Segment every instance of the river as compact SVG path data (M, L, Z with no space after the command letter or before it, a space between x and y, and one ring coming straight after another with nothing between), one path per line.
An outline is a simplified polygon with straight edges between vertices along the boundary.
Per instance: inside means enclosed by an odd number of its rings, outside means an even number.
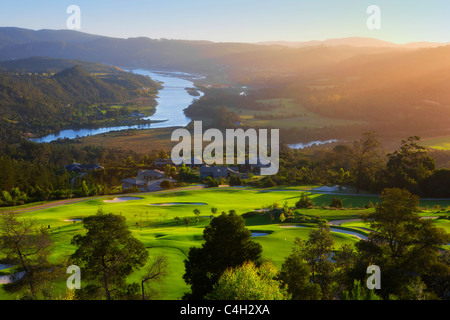
M195 97L188 93L187 88L195 88L193 80L201 76L181 72L169 71L157 71L141 69L129 70L129 71L138 74L147 76L156 81L163 83L163 88L158 92L156 112L150 116L140 119L156 121L149 124L142 124L95 128L70 129L62 130L56 133L39 138L31 138L30 141L41 143L46 143L65 138L72 139L116 131L121 131L133 129L147 129L177 127L184 127L192 120L184 114L184 109L191 105L194 100L201 97L203 93L199 91L200 96ZM335 142L338 140L329 140L325 141L315 141L308 143L289 144L288 146L293 149L302 149L310 146Z
M292 149L302 149L316 145L320 145L337 142L339 141L335 139L330 139L332 140L320 141L314 141L307 143L288 144L288 147Z
M158 94L156 112L151 116L141 118L145 120L159 121L150 124L132 125L118 126L98 128L72 129L68 129L39 138L32 138L31 141L39 143L46 143L65 138L72 139L79 137L83 137L105 133L113 131L120 131L132 129L147 129L185 126L192 120L185 115L183 110L189 106L195 99L201 97L202 93L198 97L194 97L187 92L184 88L191 88L195 87L194 83L189 79L194 79L196 76L184 73L176 72L167 72L153 71L141 69L131 70L131 72L142 75L148 76L156 81L163 82L163 87Z

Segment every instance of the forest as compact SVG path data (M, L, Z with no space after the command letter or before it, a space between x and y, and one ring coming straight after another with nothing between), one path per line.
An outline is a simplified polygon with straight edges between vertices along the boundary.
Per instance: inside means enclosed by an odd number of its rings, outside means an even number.
M432 152L420 145L420 137L413 136L401 141L401 146L395 151L388 153L384 150L382 141L375 132L367 132L350 144L338 144L333 147L315 147L302 150L294 150L284 145L280 150L280 168L276 175L257 178L259 172L245 166L239 169L242 176L217 179L209 178L201 179L198 169L194 169L184 166L167 166L163 168L167 175L177 180L177 185L181 186L191 183L203 183L208 186L216 186L223 184L262 187L316 185L327 185L352 186L357 192L362 191L378 194L385 188L402 188L422 197L439 198L450 197L450 170L441 166L450 160L450 152ZM138 170L155 169L153 162L158 159L170 157L164 150L150 150L144 154L118 149L107 149L103 147L86 146L82 147L73 143L62 143L41 144L25 141L18 145L0 144L0 206L20 205L30 202L122 193L120 180L134 176ZM63 168L72 163L99 164L105 169L81 173L68 172ZM175 187L170 184L166 187Z

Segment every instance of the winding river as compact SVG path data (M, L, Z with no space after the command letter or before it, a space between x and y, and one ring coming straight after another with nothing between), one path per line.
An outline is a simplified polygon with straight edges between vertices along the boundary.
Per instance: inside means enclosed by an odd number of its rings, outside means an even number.
M196 99L186 91L186 88L191 88L195 87L194 83L190 80L196 77L189 74L177 72L160 72L141 69L131 70L131 72L142 75L148 76L154 80L163 83L163 87L158 94L156 112L151 116L141 118L145 120L159 121L148 124L119 126L98 128L72 129L68 129L39 138L32 138L31 141L39 143L46 143L65 138L72 139L79 137L83 137L115 131L120 131L132 129L147 129L185 126L192 120L185 115L183 110L189 106ZM203 94L200 92L200 96Z
M194 100L201 97L203 93L198 91L200 95L197 97L192 96L185 88L195 88L193 81L201 76L186 73L171 71L155 71L143 69L128 70L128 71L138 74L150 77L150 78L163 84L163 88L158 92L156 112L150 116L140 118L144 120L151 120L155 122L147 124L128 125L96 128L68 129L39 138L31 138L30 141L41 143L48 143L60 139L73 139L116 131L121 131L133 129L147 129L176 127L184 127L192 120L184 114L184 109L191 105ZM309 143L301 143L288 145L293 149L301 149L312 146L335 142L338 140L330 140L326 141L313 141Z

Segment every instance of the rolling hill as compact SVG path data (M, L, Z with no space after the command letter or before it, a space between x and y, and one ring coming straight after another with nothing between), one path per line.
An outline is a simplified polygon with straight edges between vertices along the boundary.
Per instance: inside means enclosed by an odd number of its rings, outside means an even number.
M92 125L96 121L108 119L108 109L114 104L124 105L135 99L145 97L153 101L160 85L147 77L129 73L114 67L90 63L82 63L75 61L44 58L31 58L24 61L17 60L0 63L0 119L1 123L0 140L16 141L25 133L32 133L36 134L48 132L66 126L76 125L80 121L86 125Z

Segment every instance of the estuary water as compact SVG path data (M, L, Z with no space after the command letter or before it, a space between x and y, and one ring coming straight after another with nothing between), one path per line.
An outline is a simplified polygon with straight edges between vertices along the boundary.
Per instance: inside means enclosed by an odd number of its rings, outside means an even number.
M132 129L147 129L185 126L192 120L185 115L183 110L189 106L195 99L201 97L203 93L199 92L200 96L194 97L187 92L185 88L195 88L194 83L190 80L196 77L189 74L177 72L163 72L140 69L136 70L129 70L133 73L148 76L155 81L162 82L163 87L158 94L156 111L152 116L146 117L142 117L143 120L148 120L159 121L150 124L130 125L96 128L68 129L39 138L32 138L31 141L39 143L46 143L65 138L72 139L79 137L83 137L105 133L113 131L120 131Z

